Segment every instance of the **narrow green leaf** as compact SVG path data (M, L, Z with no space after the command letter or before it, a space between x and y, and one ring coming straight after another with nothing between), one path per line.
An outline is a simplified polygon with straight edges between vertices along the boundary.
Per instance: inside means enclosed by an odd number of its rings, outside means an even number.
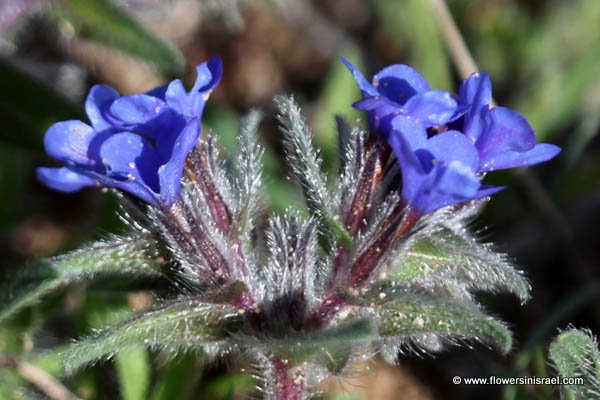
M258 142L259 133L258 130L262 117L261 113L257 111L252 111L241 121L239 132L237 139L238 143L235 156L233 162L235 177L235 183L237 206L235 218L236 230L240 237L248 237L258 216L260 205L261 196L263 192L262 173L262 158L264 151Z
M281 124L281 129L284 135L284 143L286 147L288 160L294 176L300 183L309 209L318 219L321 233L320 238L324 248L330 252L335 246L332 239L348 247L352 240L349 233L335 216L333 210L335 203L328 195L329 191L327 187L326 177L321 169L321 158L319 153L314 147L312 141L312 132L304 120L300 108L292 97L278 96L275 101L279 111L278 118Z
M195 384L201 376L201 371L195 363L196 359L190 353L176 358L168 363L163 370L155 387L150 400L160 400L183 399L188 398Z
M40 261L27 268L13 280L6 282L0 282L0 321L12 315L25 307L32 305L43 296L62 285L83 278L91 278L99 275L114 274L131 275L139 277L161 278L160 267L161 262L156 249L156 244L147 234L130 237L114 237L108 240L95 243L88 247L53 259Z
M142 400L146 399L148 394L151 375L150 359L146 349L142 346L134 346L118 352L115 357L115 363L121 389L122 400Z
M143 345L149 348L163 350L172 355L176 355L179 351L190 350L200 351L206 356L217 356L221 351L228 350L232 347L226 340L229 333L235 329L240 317L236 310L230 307L211 304L200 303L193 301L180 301L140 315L115 326L106 329L93 336L89 337L71 345L64 353L66 372L71 373L87 364L110 358L124 349L139 345Z
M572 329L562 333L550 344L549 355L550 359L562 377L571 378L583 378L584 382L583 385L564 385L562 388L565 392L574 394L578 398L585 399L600 398L600 355L597 342L590 332Z
M523 303L530 298L530 285L522 273L514 268L506 259L505 255L496 253L487 245L479 243L473 239L466 237L461 237L445 228L429 236L416 240L410 248L403 252L400 262L391 268L389 274L389 279L393 281L407 281L424 280L434 283L443 283L450 280L457 281L472 290L481 290L493 292L505 291L515 294Z
M399 298L393 303L387 303L373 308L378 320L379 333L384 336L390 336L404 338L419 337L425 335L438 335L443 339L451 341L457 339L473 339L492 346L504 353L510 351L512 344L511 333L501 322L487 315L472 305L421 295L407 295L403 298Z
M57 10L59 18L66 20L74 29L78 36L110 46L154 64L167 72L176 72L181 70L183 65L183 56L174 46L165 42L149 32L137 22L120 9L107 0L62 0L62 6Z

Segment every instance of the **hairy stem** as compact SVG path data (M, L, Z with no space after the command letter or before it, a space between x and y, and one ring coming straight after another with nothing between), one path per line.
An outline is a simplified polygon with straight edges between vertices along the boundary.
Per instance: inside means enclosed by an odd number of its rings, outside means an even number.
M288 361L277 357L272 357L271 360L273 370L274 386L273 400L302 400L305 398L304 393L304 389L305 379L304 375L301 371L297 370L292 373Z
M389 218L383 221L382 226L373 243L363 252L358 256L351 268L351 272L347 283L354 287L359 287L369 282L369 279L380 264L380 261L386 253L392 243L402 240L402 237L410 233L419 220L421 216L410 211L403 213L404 207L399 205Z
M188 156L186 171L192 181L198 185L205 197L216 225L223 233L227 233L231 227L232 221L231 213L220 192L215 182L212 178L212 172L205 152L202 148L198 148Z

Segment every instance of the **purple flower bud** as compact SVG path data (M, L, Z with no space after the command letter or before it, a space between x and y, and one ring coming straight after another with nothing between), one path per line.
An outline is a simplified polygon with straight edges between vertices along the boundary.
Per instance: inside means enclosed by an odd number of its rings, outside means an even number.
M52 125L46 133L44 142L47 153L67 165L62 168L37 168L38 179L53 189L65 192L72 192L87 186L97 185L116 188L133 195L150 204L170 207L179 197L183 170L187 156L197 142L201 129L200 120L208 97L222 77L222 63L220 58L215 57L197 67L196 83L188 93L179 79L166 86L155 89L148 93L121 96L113 89L105 85L96 85L90 90L85 107L91 126L79 121L63 121Z

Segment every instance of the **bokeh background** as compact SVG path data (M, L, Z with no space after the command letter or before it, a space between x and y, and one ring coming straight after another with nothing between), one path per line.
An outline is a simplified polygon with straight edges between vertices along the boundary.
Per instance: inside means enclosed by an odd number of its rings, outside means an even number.
M225 151L233 146L239 117L252 108L262 109L266 117L262 127L270 211L302 204L292 183L286 178L272 100L273 94L293 93L304 108L332 176L336 176L334 113L364 124L350 104L361 97L352 78L336 58L345 56L370 75L389 63L407 63L422 71L433 88L455 90L461 78L445 45L444 34L428 0L0 0L0 279L6 279L32 260L72 249L83 243L125 229L116 217L117 201L113 194L91 189L70 196L52 192L35 181L34 167L53 163L43 152L42 137L51 122L83 118L83 102L90 85L104 81L124 94L143 92L181 75L191 83L195 65L215 54L224 57L225 77L208 104L203 124L217 134ZM404 356L399 367L389 367L378 361L356 367L356 374L324 384L334 399L558 399L557 389L547 386L452 386L451 376L553 376L546 354L548 340L570 324L600 332L600 138L600 0L447 0L451 13L477 64L492 77L496 102L522 111L536 129L539 140L563 146L563 152L553 161L525 171L492 174L487 182L510 186L494 197L473 227L527 273L533 288L533 299L524 306L508 295L481 296L490 311L508 322L515 333L516 347L506 358L482 347L451 349L434 357ZM133 350L111 362L91 368L65 380L66 386L85 399L239 399L249 394L254 382L244 371L249 366L232 359L210 367L202 366L190 355L171 360L140 350ZM125 292L122 287L76 283L62 289L0 330L0 352L29 357L37 351L59 345L151 304L153 298L144 292ZM10 399L10 389L25 382L0 362L0 399ZM58 357L46 357L37 365L53 373L58 371ZM44 398L31 386L26 391L26 398Z

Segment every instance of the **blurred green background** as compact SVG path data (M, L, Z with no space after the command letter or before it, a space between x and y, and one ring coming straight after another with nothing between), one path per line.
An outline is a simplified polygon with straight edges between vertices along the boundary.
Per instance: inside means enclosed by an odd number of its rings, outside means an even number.
M53 163L43 152L42 139L47 126L59 120L84 118L82 103L91 84L104 81L124 94L146 91L181 75L190 83L195 65L217 53L225 59L224 79L209 101L204 120L226 149L233 146L239 117L252 108L262 109L267 117L261 129L267 152L265 159L268 200L275 212L301 202L285 176L271 96L291 92L304 107L333 178L336 174L334 114L342 114L355 121L362 117L350 105L361 96L351 76L337 59L341 55L356 63L368 75L391 63L408 63L423 72L433 88L456 90L460 79L450 57L429 0L239 0L4 0L0 5L0 279L6 279L34 258L57 254L124 228L116 216L117 202L115 196L92 189L68 196L47 190L35 180L34 167ZM570 323L600 333L600 228L600 28L600 0L447 0L453 16L480 69L491 74L496 102L518 109L532 122L540 140L561 145L564 150L554 161L523 172L494 174L486 180L510 187L495 197L472 227L512 258L531 280L534 298L524 307L508 295L481 298L491 311L508 321L515 334L516 348L507 358L481 347L452 349L431 359L406 356L399 368L373 363L374 374L346 377L325 385L346 399L553 399L559 395L552 387L453 386L451 376L552 376L545 353L550 338ZM41 392L16 372L7 355L57 375L59 367L57 353L36 354L152 304L149 294L74 284L51 295L47 300L0 327L0 399L11 399L21 392L25 398L44 398ZM232 359L206 369L190 355L171 361L137 348L64 381L75 394L86 399L243 399L255 382L243 372L249 366Z

